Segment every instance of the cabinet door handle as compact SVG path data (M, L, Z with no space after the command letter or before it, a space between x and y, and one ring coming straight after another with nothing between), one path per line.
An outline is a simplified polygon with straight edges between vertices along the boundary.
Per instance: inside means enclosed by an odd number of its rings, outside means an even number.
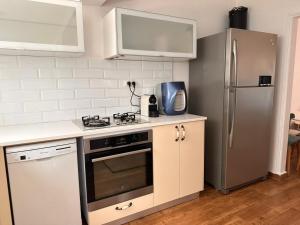
M178 126L174 127L176 128L176 137L175 141L178 142L180 138L180 131Z
M133 204L131 201L129 204L122 207L118 207L118 206L114 209L120 211L122 210L125 210L133 206Z
M181 141L184 141L186 138L186 131L184 126L182 124L181 126L182 132L182 136Z

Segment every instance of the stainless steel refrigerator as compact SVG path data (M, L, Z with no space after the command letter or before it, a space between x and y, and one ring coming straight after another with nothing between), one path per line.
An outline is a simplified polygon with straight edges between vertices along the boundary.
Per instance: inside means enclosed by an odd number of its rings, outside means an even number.
M277 35L273 34L236 29L229 29L225 32L199 39L197 43L198 58L190 62L189 97L189 113L207 116L205 148L205 180L224 193L267 177L270 157L270 139L273 108L273 102L277 43Z

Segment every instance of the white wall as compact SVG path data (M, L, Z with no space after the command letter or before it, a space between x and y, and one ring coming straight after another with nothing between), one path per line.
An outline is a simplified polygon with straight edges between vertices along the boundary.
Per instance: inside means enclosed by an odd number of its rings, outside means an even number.
M296 33L295 60L293 75L292 92L291 107L290 112L295 114L296 116L296 118L300 118L300 20L298 17L296 26L297 30Z
M272 161L270 168L271 172L278 174L283 174L285 171L285 164L287 140L288 116L290 108L290 102L286 100L291 94L290 83L291 85L291 76L289 76L289 63L291 35L291 18L292 16L300 13L300 5L299 0L291 0L287 1L277 0L237 0L235 5L243 5L249 8L249 29L267 32L275 33L279 35L279 46L276 85L275 107L274 111L275 115L274 120L274 131L272 144L273 148Z

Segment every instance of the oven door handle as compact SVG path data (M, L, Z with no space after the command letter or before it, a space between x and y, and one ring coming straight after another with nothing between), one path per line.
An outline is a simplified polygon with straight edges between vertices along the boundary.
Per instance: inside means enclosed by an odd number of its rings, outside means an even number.
M121 157L126 156L138 154L142 153L149 152L153 149L150 148L147 148L147 149L138 150L136 151L123 153L115 155L103 157L92 159L92 163L103 161L107 160Z

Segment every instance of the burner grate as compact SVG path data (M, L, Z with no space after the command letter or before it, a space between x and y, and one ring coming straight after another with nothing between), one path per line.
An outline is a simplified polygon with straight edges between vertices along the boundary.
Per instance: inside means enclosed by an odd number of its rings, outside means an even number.
M109 117L105 117L101 118L100 117L99 115L94 115L96 116L86 116L82 117L82 121L84 126L87 127L103 127L110 126L111 122L110 124L110 119Z
M113 118L116 120L120 120L122 122L133 122L137 119L136 118L134 113L121 113L123 114L118 113L117 114L113 114Z

